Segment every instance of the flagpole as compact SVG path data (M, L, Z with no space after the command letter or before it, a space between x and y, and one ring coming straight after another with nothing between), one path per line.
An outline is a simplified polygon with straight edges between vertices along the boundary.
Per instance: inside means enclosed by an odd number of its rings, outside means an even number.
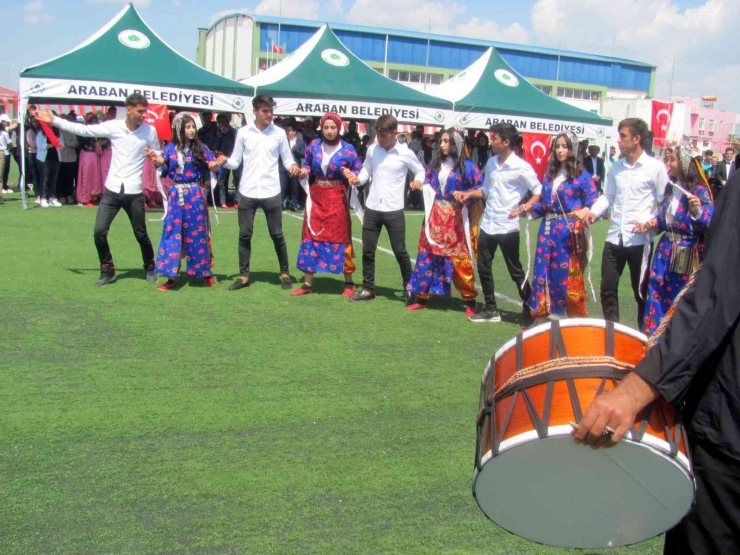
M562 45L562 41L560 41L559 45L557 61L556 75L555 92L555 97L557 97L557 90L559 82L559 76L561 57Z
M278 50L280 50L281 45L280 41L281 35L281 29L282 7L282 0L280 0L279 3L279 12L278 29L277 42L278 46Z
M669 102L671 102L672 98L672 91L674 78L675 70L675 64L676 58L674 55L673 61L671 77L669 87Z
M424 86L423 88L426 92L427 86L428 77L429 61L430 53L431 31L431 16L429 22L428 41L427 45L426 62L424 78Z

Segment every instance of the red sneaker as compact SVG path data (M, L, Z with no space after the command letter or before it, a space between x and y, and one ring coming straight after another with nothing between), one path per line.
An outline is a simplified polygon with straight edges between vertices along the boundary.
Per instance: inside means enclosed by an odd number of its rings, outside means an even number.
M170 290L174 288L176 284L175 280L171 279L167 279L169 280L165 283L159 286L157 289L161 291L166 291Z
M226 204L222 204L221 206L220 204L220 208L223 210L228 210L229 208L230 207Z
M239 206L238 203L235 203L233 207L234 209L238 210Z
M476 308L469 306L467 306L465 311L466 317L470 317L476 314Z
M87 207L94 207L97 205L93 202L87 202L89 203L84 203L84 206Z
M418 310L427 309L428 308L428 304L424 303L425 304L419 303L414 303L409 305L405 308L409 311L414 311Z
M343 296L348 298L353 296L352 295L355 293L356 289L357 288L353 285L349 287L345 287L344 291L342 292Z
M214 283L214 278L212 277L206 277L205 279L204 277L203 286L206 287L212 287Z
M302 287L299 287L299 288L292 291L291 295L294 296L300 296L309 294L313 293L312 289L310 288L306 289Z

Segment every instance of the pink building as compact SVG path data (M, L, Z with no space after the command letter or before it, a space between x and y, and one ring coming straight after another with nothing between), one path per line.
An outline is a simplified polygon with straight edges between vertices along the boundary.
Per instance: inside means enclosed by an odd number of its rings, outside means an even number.
M687 120L684 129L689 128L689 135L695 142L700 151L710 149L717 153L724 152L725 147L737 145L731 141L737 137L732 136L735 129L735 123L740 120L738 114L714 108L717 97L707 96L701 98L685 97L672 97L671 102L685 105L687 109Z

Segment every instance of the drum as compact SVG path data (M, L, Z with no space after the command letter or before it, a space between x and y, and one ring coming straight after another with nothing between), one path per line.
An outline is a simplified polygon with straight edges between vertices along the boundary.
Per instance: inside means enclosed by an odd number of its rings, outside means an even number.
M693 503L695 487L688 456L686 436L678 413L661 398L639 414L632 429L616 447L595 450L572 440L570 421L579 422L596 395L612 388L645 356L646 336L618 324L592 319L572 319L544 324L522 333L502 347L489 362L482 379L477 429L473 494L483 513L499 526L523 538L551 546L592 549L615 547L640 542L662 533L679 523Z

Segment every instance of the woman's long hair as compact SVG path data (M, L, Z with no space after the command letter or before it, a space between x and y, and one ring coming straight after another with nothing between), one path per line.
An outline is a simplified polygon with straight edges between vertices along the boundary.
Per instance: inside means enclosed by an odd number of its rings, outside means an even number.
M442 164L446 157L442 154L440 145L442 137L447 133L449 140L449 150L447 156L453 160L453 166L458 167L463 176L465 172L465 160L464 153L459 150L453 136L454 133L460 134L459 132L452 128L443 131L440 136L440 140L435 149L432 164L432 171L436 173L440 171Z
M185 152L187 148L187 141L185 138L185 127L191 121L195 127L195 120L189 115L184 115L180 123L180 127L173 136L173 142L177 150ZM196 134L190 144L192 159L197 166L208 167L208 164L205 158L202 144L196 131Z
M552 181L556 178L561 168L561 164L557 159L555 149L556 143L560 138L564 138L568 149L568 156L565 162L565 167L567 174L567 178L571 180L577 178L581 175L582 171L581 165L577 158L577 149L578 145L573 143L568 134L561 133L554 138L551 144L551 149L548 168L547 175Z
M711 195L711 188L705 178L701 165L701 156L694 157L690 160L687 171L684 172L678 152L678 148L673 153L678 159L678 175L676 175L674 180L684 185L687 190L693 194L696 190L697 185L704 185ZM672 193L673 188L670 182L665 187L664 195L668 195Z

